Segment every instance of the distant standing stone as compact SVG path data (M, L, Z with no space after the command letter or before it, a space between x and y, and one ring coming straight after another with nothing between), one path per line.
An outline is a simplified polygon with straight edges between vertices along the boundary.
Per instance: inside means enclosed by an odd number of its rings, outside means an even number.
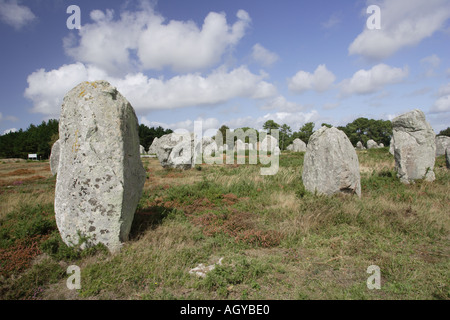
M362 150L366 149L361 141L358 141L356 145L356 149L361 150Z
M435 140L436 144L436 156L440 156L445 154L445 150L448 148L450 148L450 137L446 136L437 136Z
M304 159L304 163L302 177L305 188L311 192L317 192L321 194L330 195L340 192L361 195L361 189L359 165L357 154L350 141L344 132L334 127L330 128L323 126L310 137Z
M58 139L53 145L51 149L50 160L50 165L51 171L53 175L57 174L58 167L60 154L60 143Z
M82 82L65 95L62 106L59 126L60 144L60 155L55 194L55 212L56 222L64 242L70 246L78 244L81 236L88 240L81 248L102 242L111 252L117 252L128 238L135 211L140 198L145 180L145 172L140 157L138 129L138 120L130 103L113 87L106 81Z
M172 134L167 134L159 138L156 148L156 153L162 167L167 168L183 169L185 170L193 168L195 165L195 161L194 134L185 133L187 134L170 133Z
M367 141L367 149L371 149L378 148L378 144L373 140L371 139Z
M155 154L157 153L157 149L158 141L159 141L158 137L155 137L150 147L149 146L148 154L150 155Z
M305 142L298 138L295 138L293 142L293 151L296 152L306 152L306 147L307 147Z
M395 167L397 171L397 175L403 183L409 183L417 179L424 179L427 181L431 181L435 180L434 168L436 148L434 131L430 125L426 120L423 112L417 109L399 116L392 120L393 130L394 149Z
M278 151L276 150L279 149L278 144L278 140L274 137L270 135L266 135L266 136L260 144L259 147L261 151L274 153Z

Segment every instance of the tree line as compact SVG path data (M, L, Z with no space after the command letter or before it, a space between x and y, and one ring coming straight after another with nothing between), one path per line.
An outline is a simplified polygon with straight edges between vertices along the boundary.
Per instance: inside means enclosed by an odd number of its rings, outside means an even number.
M38 159L48 159L50 155L52 145L59 137L58 133L59 121L55 119L51 119L38 125L31 124L27 129L8 133L0 136L0 158L21 158L26 159L30 153L37 154ZM388 120L378 120L363 118L359 118L344 126L336 127L344 132L355 147L359 140L365 145L371 139L386 146L389 146L392 133L392 123ZM271 128L279 130L279 145L281 150L285 150L297 137L307 144L310 136L314 133L315 123L311 122L306 123L300 127L297 131L293 131L287 124L280 125L272 120L268 120L263 124L263 129L270 133ZM139 132L140 143L147 151L154 139L173 132L171 129L165 129L160 126L156 127L149 127L141 123L138 130ZM231 129L223 124L219 129L222 135L223 143L227 143L226 138L226 131ZM446 129L441 131L436 135L441 135L450 136L450 126ZM331 125L323 122L320 126L326 126L331 127ZM235 128L245 131L250 127ZM259 134L256 130L258 142L259 140ZM228 144L234 143L234 141L229 141Z
M392 123L388 120L378 120L361 117L344 126L338 126L337 129L342 130L347 136L354 147L360 140L365 146L368 140L375 140L378 144L382 143L386 146L389 146L392 135ZM308 122L299 127L298 131L294 131L286 124L281 125L272 120L267 120L263 125L263 129L270 133L270 130L275 129L279 130L279 146L281 150L285 150L297 138L301 140L307 144L310 137L314 132L315 124L314 122ZM227 130L231 130L228 126L222 125L219 130L223 138L223 144L227 143L225 136ZM450 126L446 129L441 131L436 135L450 136ZM320 127L325 126L332 127L332 124L322 123ZM237 128L241 129L245 132L249 127ZM248 137L246 137L246 141L248 144ZM236 136L233 140L237 140Z
M52 146L59 138L59 121L55 119L51 119L38 125L31 124L26 130L21 129L14 132L10 132L0 136L0 158L20 158L27 159L29 154L37 154L38 159L48 159L50 155ZM143 124L140 124L138 131L139 131L140 145L141 143L147 150L155 138L173 132L171 129L165 129L160 126L150 128Z

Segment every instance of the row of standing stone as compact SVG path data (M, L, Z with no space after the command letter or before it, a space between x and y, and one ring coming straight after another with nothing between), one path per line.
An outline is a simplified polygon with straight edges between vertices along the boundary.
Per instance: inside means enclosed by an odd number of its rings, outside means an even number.
M119 92L106 81L82 82L64 96L59 125L59 139L52 149L51 164L52 172L57 172L55 192L55 212L56 222L62 238L65 243L72 246L77 245L84 239L81 248L102 242L112 252L117 251L128 238L135 211L141 196L146 174L141 161L137 118L131 105ZM341 192L361 196L361 189L359 163L355 149L344 132L333 127L329 128L324 126L315 132L310 138L306 147L298 141L294 141L292 149L301 151L306 150L302 176L305 188L313 192L329 195ZM419 110L415 110L393 119L393 132L395 164L398 175L402 182L409 183L417 179L435 180L434 168L436 147L434 132L425 119L425 115ZM168 145L176 140L166 135L155 141L154 153L173 151L174 147ZM267 135L267 144L271 149L273 156L278 156L279 152L276 139ZM165 155L157 155L159 159L169 158ZM449 161L449 149L447 149L447 164ZM189 138L185 143L193 143ZM191 148L192 144L184 147Z

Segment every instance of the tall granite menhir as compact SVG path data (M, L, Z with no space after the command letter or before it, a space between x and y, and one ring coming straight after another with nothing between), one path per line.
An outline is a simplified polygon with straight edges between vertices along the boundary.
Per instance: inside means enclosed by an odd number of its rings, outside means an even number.
M320 194L331 195L338 193L355 194L360 197L361 195L361 189L359 165L357 154L350 141L344 132L334 127L330 128L323 126L310 137L304 159L302 178L305 188L311 192L316 192Z
M145 180L145 172L140 157L140 147L138 133L138 120L130 103L113 87L107 81L97 81L93 82L84 82L75 87L64 97L59 125L60 151L55 194L55 208L56 222L63 240L68 245L78 245L81 236L88 241L81 246L103 243L112 252L116 252L128 238L135 211L140 198Z
M434 131L430 125L426 120L423 112L417 109L408 112L397 117L392 120L393 132L394 151L395 165L400 181L407 184L418 179L424 179L427 181L431 181L435 180L434 168L436 148Z

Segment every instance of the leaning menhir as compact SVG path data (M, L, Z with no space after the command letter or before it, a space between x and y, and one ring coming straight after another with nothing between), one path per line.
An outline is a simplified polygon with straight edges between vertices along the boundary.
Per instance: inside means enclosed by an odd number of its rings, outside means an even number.
M123 241L127 240L138 202L140 198L145 180L145 172L140 157L138 130L138 120L130 103L113 87L107 81L97 81L93 82L83 82L68 92L63 101L59 126L60 146L60 154L55 194L55 210L56 222L62 238L67 245L77 245L81 236L87 239L87 243L82 244L82 248L93 244L102 243L112 252L119 250Z
M310 137L304 159L304 163L302 177L305 188L311 192L317 192L320 194L331 195L340 192L361 195L361 189L359 165L357 154L350 141L344 132L334 127L330 128L323 126Z
M435 180L434 168L436 148L434 131L430 125L426 120L423 112L417 109L399 116L392 120L394 149L395 167L397 171L397 175L402 183L408 183L418 179L424 179L427 181L431 181Z

